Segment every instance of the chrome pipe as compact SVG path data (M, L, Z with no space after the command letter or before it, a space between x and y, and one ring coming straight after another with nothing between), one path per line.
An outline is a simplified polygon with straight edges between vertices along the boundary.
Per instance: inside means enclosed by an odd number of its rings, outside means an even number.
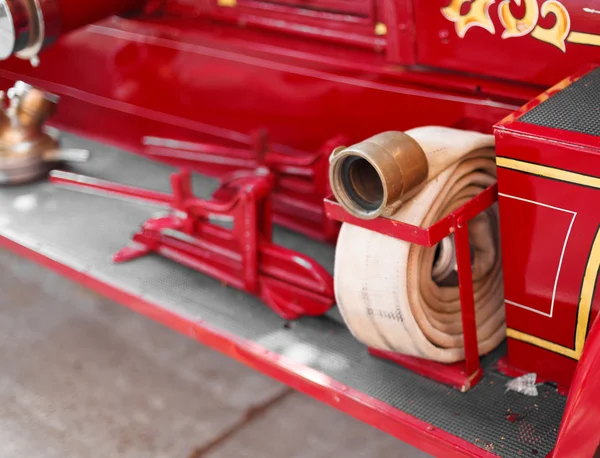
M13 55L22 59L31 60L35 64L40 51L58 38L60 31L60 25L59 8L57 0L0 0L0 59L6 59Z

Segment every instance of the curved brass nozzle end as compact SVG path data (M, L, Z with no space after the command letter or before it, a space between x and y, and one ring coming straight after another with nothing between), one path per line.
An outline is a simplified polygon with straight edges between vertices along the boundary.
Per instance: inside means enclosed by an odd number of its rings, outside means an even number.
M429 166L425 153L416 140L403 132L391 131L378 134L364 141L349 147L339 147L334 150L330 158L329 178L332 190L337 200L350 214L363 219L373 219L379 216L390 216L401 206L402 202L412 195L426 182Z
M49 167L47 163L60 149L58 139L49 134L44 127L44 123L56 110L58 97L20 81L8 91L7 95L10 100L9 107L3 101L0 111L0 185L22 183L33 180L46 173Z
M12 94L11 106L14 111L14 115L19 119L22 125L32 125L41 128L42 124L56 112L58 100L58 96L28 85L19 81L15 86L13 93L9 94L9 98Z

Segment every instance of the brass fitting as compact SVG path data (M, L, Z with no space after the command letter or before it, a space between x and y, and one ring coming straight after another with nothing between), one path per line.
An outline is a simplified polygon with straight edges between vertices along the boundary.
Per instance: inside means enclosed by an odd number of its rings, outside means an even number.
M425 153L416 140L403 132L392 131L381 133L350 147L341 146L335 149L330 158L329 178L332 190L339 203L351 214L362 219L372 219L382 216L389 216L397 211L404 201L416 193L425 182L428 176L429 166Z
M8 92L9 105L6 107L6 100L2 96L2 105L0 111L0 184L18 184L33 180L47 173L55 162L63 160L87 160L89 152L80 150L61 150L59 146L59 140L45 131L44 122L55 113L59 97L31 86L19 80Z

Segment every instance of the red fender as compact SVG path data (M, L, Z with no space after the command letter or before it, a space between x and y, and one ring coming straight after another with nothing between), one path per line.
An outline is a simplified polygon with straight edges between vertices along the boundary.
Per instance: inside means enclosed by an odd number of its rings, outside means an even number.
M582 356L578 364L570 390L568 399L559 434L554 451L550 456L554 458L593 458L600 444L600 430L598 423L600 416L600 321L595 320L586 342Z

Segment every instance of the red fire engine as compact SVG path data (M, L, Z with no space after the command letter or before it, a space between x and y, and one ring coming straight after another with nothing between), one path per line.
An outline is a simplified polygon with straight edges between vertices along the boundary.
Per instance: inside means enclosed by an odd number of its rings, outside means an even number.
M7 94L0 126L0 246L33 260L330 405L439 457L500 456L594 457L600 453L598 382L600 375L600 299L596 296L600 256L600 3L583 0L1 0L0 9L0 81ZM445 202L453 174L470 164L466 197ZM36 196L36 211L26 211L13 204L23 194ZM519 376L536 393L505 388ZM404 289L387 297L381 291L400 277ZM423 216L427 192L440 210ZM434 266L423 278L422 258ZM462 159L445 164L455 152Z

